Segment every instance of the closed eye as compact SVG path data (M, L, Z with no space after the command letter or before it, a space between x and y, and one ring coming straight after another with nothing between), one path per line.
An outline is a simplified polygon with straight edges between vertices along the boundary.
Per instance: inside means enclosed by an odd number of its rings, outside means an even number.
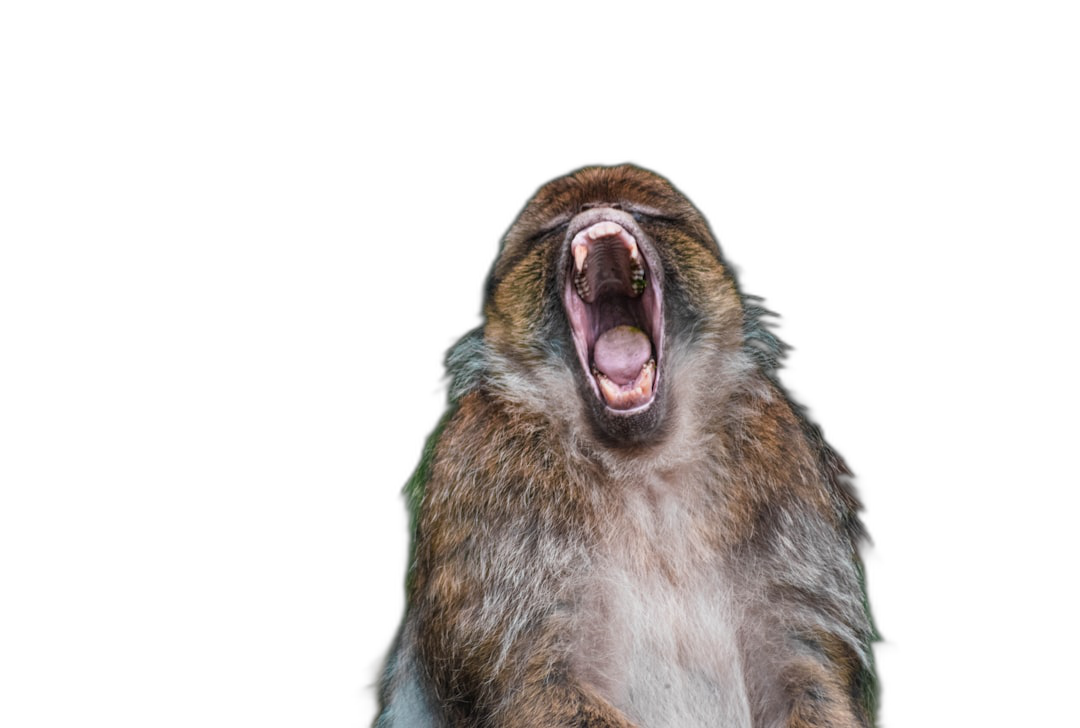
M558 232L566 233L566 229L570 224L569 218L560 219L556 218L535 233L530 235L525 241L526 247L532 247L551 234Z
M651 209L646 210L638 208L630 209L630 213L635 221L639 223L648 222L673 223L678 222L678 218L664 214L657 210Z
M555 232L565 231L571 219L567 216L560 216L552 221L526 240L526 244L530 246L536 243Z

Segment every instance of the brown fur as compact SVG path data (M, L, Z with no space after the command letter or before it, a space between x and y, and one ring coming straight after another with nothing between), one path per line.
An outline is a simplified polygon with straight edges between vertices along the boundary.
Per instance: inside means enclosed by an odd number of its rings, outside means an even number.
M642 724L709 724L718 714L754 726L870 726L873 720L872 628L865 607L856 548L861 532L845 466L779 386L772 366L779 349L754 350L763 333L700 214L663 179L633 166L586 169L542 187L509 230L489 281L484 328L450 355L455 379L451 410L410 488L417 508L406 618L383 682L381 725L627 727ZM632 444L598 420L584 403L592 396L574 367L557 272L565 262L567 221L593 205L644 212L639 223L662 257L666 333L662 416L632 431Z

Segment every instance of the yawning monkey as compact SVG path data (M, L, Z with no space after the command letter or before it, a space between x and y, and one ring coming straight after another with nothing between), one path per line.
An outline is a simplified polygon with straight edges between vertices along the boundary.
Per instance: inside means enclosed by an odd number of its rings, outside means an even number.
M487 283L483 325L460 340L449 353L450 405L407 488L414 529L405 618L385 669L378 726L660 727L719 726L871 726L874 713L873 635L857 548L863 535L846 465L776 381L781 344L760 321L764 309L742 293L703 217L668 181L639 167L589 167L542 186L509 229Z

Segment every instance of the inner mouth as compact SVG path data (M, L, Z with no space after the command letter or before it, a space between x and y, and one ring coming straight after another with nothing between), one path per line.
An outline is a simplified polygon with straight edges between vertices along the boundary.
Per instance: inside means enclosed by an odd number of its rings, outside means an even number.
M579 231L570 243L570 262L564 294L566 309L579 359L595 394L610 409L622 415L647 409L654 399L659 379L659 357L662 342L661 287L637 241L622 225L610 220L600 220Z

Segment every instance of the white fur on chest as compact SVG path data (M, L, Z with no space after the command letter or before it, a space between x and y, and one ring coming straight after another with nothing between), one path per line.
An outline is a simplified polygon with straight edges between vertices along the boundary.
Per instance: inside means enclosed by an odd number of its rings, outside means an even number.
M700 536L702 527L707 527L701 505L684 485L656 481L627 493L625 512L610 524L611 533L592 573L585 576L581 629L583 672L607 698L642 728L751 725L742 667L735 639L736 625L732 598L722 565Z

